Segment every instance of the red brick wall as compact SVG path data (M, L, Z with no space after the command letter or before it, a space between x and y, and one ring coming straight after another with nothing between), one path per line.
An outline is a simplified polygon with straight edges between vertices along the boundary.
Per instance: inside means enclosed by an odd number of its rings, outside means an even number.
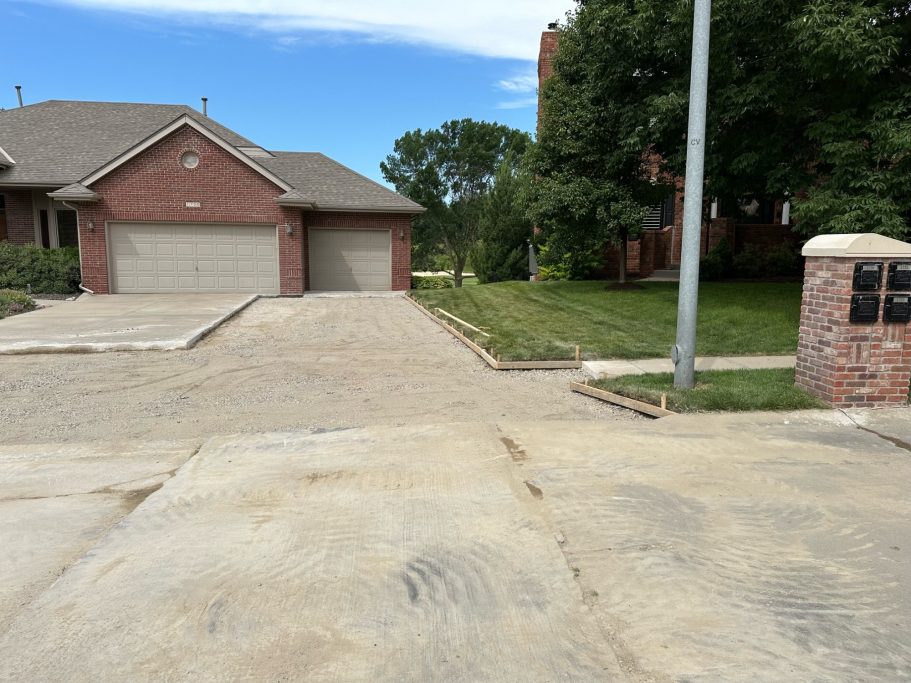
M321 212L303 212L303 221L306 228L364 229L373 230L391 230L391 273L393 290L402 291L411 289L411 215L404 214ZM304 244L305 264L309 264L308 247ZM309 290L309 273L305 273L306 286Z
M191 128L184 127L95 183L91 188L102 197L99 201L79 211L79 221L84 285L97 293L109 293L109 282L105 230L106 221L135 221L197 223L292 224L293 233L290 237L283 228L278 230L280 289L282 295L298 295L303 293L301 212L297 209L280 207L273 201L283 190ZM197 152L201 161L195 169L185 169L179 158L188 149ZM200 202L201 208L188 209L185 202Z
M807 257L802 302L796 377L796 384L836 407L865 407L906 404L911 380L911 331L908 324L882 323L882 306L887 292L882 288L879 321L873 324L851 324L849 318L854 263L858 260L883 260L885 264L883 283L885 288L889 259L816 257Z
M31 189L14 190L10 189L4 189L0 191L5 196L7 240L14 244L26 244L35 242L35 229Z
M553 74L553 60L557 52L558 44L558 33L555 31L546 31L542 33L540 47L538 63L538 77L539 81L538 102L538 131L540 128L542 111L541 88L545 80Z

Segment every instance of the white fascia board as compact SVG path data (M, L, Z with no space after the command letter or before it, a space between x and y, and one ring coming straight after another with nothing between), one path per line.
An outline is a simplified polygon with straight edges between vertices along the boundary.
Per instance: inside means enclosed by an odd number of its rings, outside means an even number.
M110 161L80 181L84 185L89 186L130 160L164 139L186 124L239 160L284 190L289 191L293 188L285 181L230 144L213 132L185 113L166 126L128 150Z
M15 165L15 160L0 146L0 164L7 166Z

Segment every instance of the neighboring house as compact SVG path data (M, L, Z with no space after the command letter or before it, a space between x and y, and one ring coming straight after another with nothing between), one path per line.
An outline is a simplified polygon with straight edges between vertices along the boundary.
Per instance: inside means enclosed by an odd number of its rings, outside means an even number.
M781 244L789 244L795 247L798 240L789 223L789 203L783 200L752 200L749 204L742 207L720 206L718 200L711 203L710 217L702 226L702 253L707 253L725 238L736 255L749 245L765 248ZM651 208L643 223L641 237L627 243L627 272L645 278L657 270L679 268L681 256L683 211L683 178L677 178L675 184L678 190L666 198L664 202ZM542 110L540 95L544 81L553 73L553 60L558 50L559 34L556 24L551 24L541 37L538 65L539 92L538 119L539 129ZM609 248L605 260L605 274L612 277L618 270L619 248ZM657 175L657 163L653 170Z
M97 293L200 292L247 292L271 295L297 295L316 290L405 290L410 288L411 220L424 208L319 153L268 151L188 106L174 105L61 101L48 101L0 112L0 238L18 244L33 243L48 248L79 247L84 287Z

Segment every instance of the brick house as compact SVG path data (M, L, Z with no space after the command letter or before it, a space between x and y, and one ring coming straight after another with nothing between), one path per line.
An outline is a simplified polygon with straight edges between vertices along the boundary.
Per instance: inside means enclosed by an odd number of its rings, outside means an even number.
M787 243L796 249L798 238L790 226L789 203L782 199L762 199L753 201L742 207L725 207L717 200L710 202L710 217L702 226L702 251L704 255L725 238L736 255L750 245L764 248ZM676 191L666 197L665 201L652 207L644 220L640 237L627 243L627 272L631 275L647 278L656 270L679 270L681 254L683 214L683 178L676 178ZM558 50L559 34L556 24L551 24L541 37L538 65L539 96L538 111L539 128L542 111L540 95L544 81L553 73L553 60ZM617 274L620 249L609 246L605 256L605 276L612 277ZM657 175L657 164L652 165L653 176Z
M67 101L48 101L0 112L0 239L17 244L33 243L48 248L78 246L84 287L96 293L203 292L236 291L275 295L300 295L307 291L346 290L405 290L410 287L411 221L424 208L319 153L268 151L188 106Z

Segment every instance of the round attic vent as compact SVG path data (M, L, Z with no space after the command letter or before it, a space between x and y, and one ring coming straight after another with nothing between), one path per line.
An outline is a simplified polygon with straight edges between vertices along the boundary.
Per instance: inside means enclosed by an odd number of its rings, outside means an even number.
M181 162L184 167L188 169L192 169L196 168L199 164L200 160L199 156L196 152L192 151L187 151L182 154L181 158Z

